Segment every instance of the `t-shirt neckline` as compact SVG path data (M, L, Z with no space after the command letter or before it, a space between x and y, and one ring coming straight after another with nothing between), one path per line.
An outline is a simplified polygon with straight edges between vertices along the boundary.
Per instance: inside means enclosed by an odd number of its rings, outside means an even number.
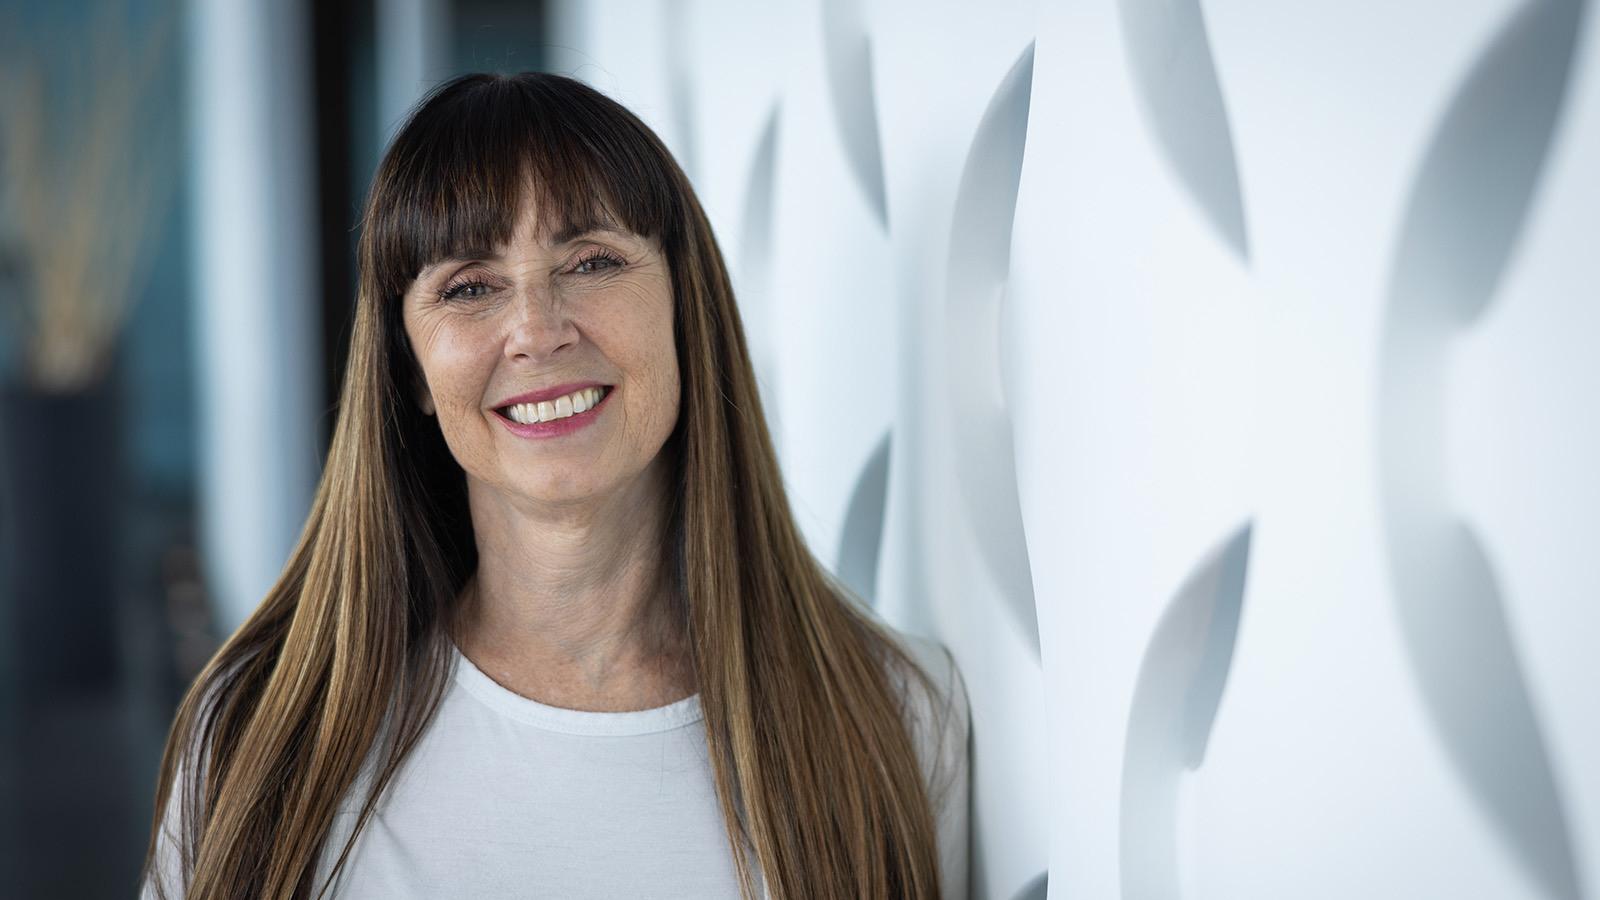
M665 706L633 711L611 712L578 710L548 705L518 694L502 686L481 670L451 641L455 681L476 698L492 709L512 719L544 729L569 734L595 736L628 736L661 732L691 724L702 719L699 692Z

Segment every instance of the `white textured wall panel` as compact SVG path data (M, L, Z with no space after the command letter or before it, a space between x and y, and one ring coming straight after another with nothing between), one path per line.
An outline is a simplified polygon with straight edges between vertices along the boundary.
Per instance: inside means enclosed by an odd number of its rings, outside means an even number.
M895 624L943 640L963 666L973 706L973 896L1065 898L1600 898L1600 663L1600 473L1600 21L1582 0L1253 4L1192 0L961 3L900 0L796 0L772 5L701 2L558 4L574 56L554 66L608 90L661 130L698 185L730 262L796 510L815 551Z

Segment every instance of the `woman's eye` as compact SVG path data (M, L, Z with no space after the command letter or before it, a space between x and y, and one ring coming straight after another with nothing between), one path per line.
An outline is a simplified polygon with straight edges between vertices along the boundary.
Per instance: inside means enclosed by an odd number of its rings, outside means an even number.
M598 253L580 261L573 270L581 274L593 274L624 265L622 261L613 255L605 253Z
M484 296L489 290L488 284L478 281L469 281L448 286L441 293L441 299L446 300L473 299Z

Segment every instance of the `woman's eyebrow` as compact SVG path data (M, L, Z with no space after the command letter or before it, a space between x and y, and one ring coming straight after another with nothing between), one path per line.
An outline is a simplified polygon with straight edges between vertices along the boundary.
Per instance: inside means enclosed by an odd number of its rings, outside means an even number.
M580 225L568 225L554 235L551 241L551 246L559 246L574 242L582 238L599 235L610 235L625 238L632 238L632 233L618 227L602 226L587 227Z
M424 280L435 274L442 269L456 264L500 259L501 254L497 251L492 249L485 249L463 248L437 260L423 267L418 273L415 280Z
M561 227L550 236L551 246L565 245L585 236L605 233L626 237L631 233L621 226L617 219L608 209L593 209L575 215L562 217Z

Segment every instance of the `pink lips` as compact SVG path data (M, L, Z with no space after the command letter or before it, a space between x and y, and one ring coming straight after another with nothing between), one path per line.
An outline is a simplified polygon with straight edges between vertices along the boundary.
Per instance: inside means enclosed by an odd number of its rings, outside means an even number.
M569 434L585 427L593 421L608 403L615 389L591 382L560 387L523 395L510 399L495 410L495 417L510 431L519 437L539 439L556 437ZM548 422L524 424L512 420L500 410L511 404L537 402L561 396L583 388L597 386L605 388L604 394L596 405L583 412Z

